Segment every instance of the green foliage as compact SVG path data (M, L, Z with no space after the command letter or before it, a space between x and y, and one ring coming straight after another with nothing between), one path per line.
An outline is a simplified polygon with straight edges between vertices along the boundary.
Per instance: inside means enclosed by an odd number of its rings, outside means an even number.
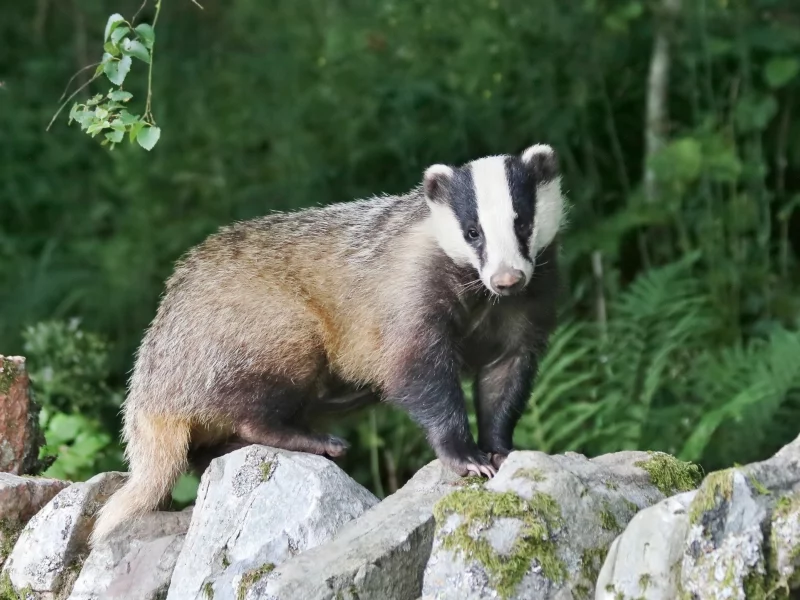
M642 150L654 30L666 19L653 3L632 0L579 2L503 0L293 3L262 4L253 0L197 8L190 2L165 2L163 21L155 22L161 3L148 2L130 19L141 3L104 0L55 9L52 2L11 2L0 23L5 52L0 54L0 130L6 143L0 182L0 282L0 352L24 354L22 332L30 324L80 315L88 328L111 340L106 370L93 370L96 387L60 396L46 418L65 435L75 430L73 416L88 420L79 430L119 439L118 394L175 259L221 225L270 212L406 190L417 184L426 165L521 149L533 142L550 142L559 152L571 209L563 246L565 285L561 326L540 366L539 380L516 434L516 446L553 452L575 450L593 454L626 448L661 450L697 462L707 471L763 458L796 435L800 400L796 376L800 312L800 120L797 109L800 6L793 0L686 2L669 24L671 61L665 144L649 159ZM353 445L341 465L380 495L392 492L433 455L418 430L403 413L382 407L336 426ZM102 52L106 53L90 94L82 90L66 102L83 131L117 149L111 154L66 126L41 133L64 81ZM123 143L126 136L140 146L159 147L159 160ZM52 371L55 380L76 367L65 361ZM158 128L152 118L150 96L159 104ZM655 195L644 193L647 167Z
M146 150L151 150L160 139L160 128L156 126L150 109L152 66L152 57L155 41L155 28L148 23L140 23L135 27L120 14L115 13L108 18L105 29L102 60L97 66L94 76L89 83L104 74L111 83L120 87L111 89L105 96L97 94L85 103L74 103L69 115L69 123L76 121L84 131L93 138L101 132L105 135L100 145L109 145L111 149L123 140L126 134L131 144L135 141ZM122 88L133 63L133 57L150 66L146 107L144 116L133 115L124 108L134 95ZM155 24L160 8L160 0L156 4Z
M24 334L24 350L28 359L28 366L35 397L42 407L39 418L46 442L41 451L42 457L55 456L55 462L44 472L45 476L78 481L87 479L100 471L118 468L121 464L121 452L116 437L110 433L108 421L103 421L103 414L113 408L118 409L122 397L120 392L111 389L107 383L109 376L107 343L98 336L81 330L78 319L67 322L54 321L44 322L27 328Z

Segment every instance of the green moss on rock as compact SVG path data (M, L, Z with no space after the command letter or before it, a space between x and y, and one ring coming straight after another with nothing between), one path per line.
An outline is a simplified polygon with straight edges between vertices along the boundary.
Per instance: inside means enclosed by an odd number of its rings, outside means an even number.
M213 600L214 596L214 591L212 582L206 582L203 586L203 592L206 600Z
M0 600L26 600L27 597L32 594L33 590L30 586L20 589L16 589L12 583L8 573L2 573L0 576Z
M563 522L560 508L551 496L538 492L528 501L511 492L495 493L482 488L458 490L441 499L435 506L434 515L440 528L453 513L461 517L461 523L451 532L444 535L442 541L444 549L460 552L469 559L478 561L485 569L493 587L503 599L514 594L518 585L530 568L533 561L539 564L544 577L555 583L560 583L566 578L566 566L558 556L553 538L556 530L562 526ZM498 554L486 539L474 537L480 530L490 527L497 519L510 518L518 520L522 525L514 545L508 554Z
M634 515L640 511L639 506L626 498L622 498L622 500L627 509L631 511Z
M455 485L459 487L483 487L487 480L481 476L470 475L462 478L456 481Z
M610 504L606 501L604 501L604 508L599 514L601 527L606 530L617 533L623 529L619 524L615 516L611 510Z
M274 466L274 461L266 461L260 464L260 469L262 482L267 482L270 478L272 474Z
M666 496L670 496L676 493L693 490L698 486L702 479L702 472L699 466L690 462L681 461L666 453L660 452L649 452L650 458L644 461L639 461L633 464L639 467L648 473L653 484Z
M19 368L17 364L8 359L0 359L0 394L7 394L19 371Z
M237 592L237 600L244 600L251 586L275 569L275 565L272 563L266 563L260 567L247 571L242 577L239 584Z
M652 578L649 573L643 573L640 577L638 582L640 590L644 593L650 585Z
M752 488L760 495L771 495L770 490L765 487L753 474L749 474L748 479Z
M581 556L581 575L583 579L589 582L592 586L595 585L597 578L607 555L608 549L603 547L585 549Z
M518 478L527 479L533 482L537 483L542 482L546 479L544 474L542 470L538 468L534 467L530 467L526 468L520 468L515 471L512 478Z
M22 530L22 525L18 522L7 519L0 519L0 565L1 567L11 553L18 538Z
M689 510L689 517L692 524L698 523L704 513L715 508L719 502L731 500L733 489L733 480L735 469L731 469L724 470L711 473L708 475L692 501Z
M576 600L591 600L592 596L590 587L583 584L579 584L574 586L572 590L573 598Z

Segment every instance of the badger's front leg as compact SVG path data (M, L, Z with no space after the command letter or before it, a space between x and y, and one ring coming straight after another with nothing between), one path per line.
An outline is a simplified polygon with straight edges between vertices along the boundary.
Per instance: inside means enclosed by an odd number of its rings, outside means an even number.
M428 440L440 460L461 476L471 474L492 477L496 471L491 464L489 455L480 450L475 442L469 427L463 391L460 384L458 364L454 353L445 336L428 344L424 344L424 338L406 350L406 360L402 361L386 390L389 401L405 410L424 429Z
M533 356L526 352L518 352L502 358L480 369L475 382L474 396L478 420L479 448L490 455L493 466L497 469L513 448L512 438L515 427L524 410L532 389L533 380L536 368Z

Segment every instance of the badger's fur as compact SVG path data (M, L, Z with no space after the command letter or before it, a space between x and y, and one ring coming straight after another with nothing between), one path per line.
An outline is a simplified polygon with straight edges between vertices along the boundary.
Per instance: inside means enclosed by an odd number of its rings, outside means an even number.
M187 253L169 280L160 307L139 348L124 410L124 436L131 477L103 508L92 536L96 542L123 521L158 507L193 456L224 451L225 445L255 443L335 457L345 452L345 441L309 429L313 417L382 399L407 411L423 429L439 458L460 474L471 472L491 476L512 447L512 433L531 390L537 361L555 324L557 234L562 222L563 202L555 153L550 146L534 145L519 156L491 156L457 168L437 164L427 169L421 185L404 196L375 198L285 214L274 214L224 228ZM473 375L479 433L477 445L470 433L460 376Z

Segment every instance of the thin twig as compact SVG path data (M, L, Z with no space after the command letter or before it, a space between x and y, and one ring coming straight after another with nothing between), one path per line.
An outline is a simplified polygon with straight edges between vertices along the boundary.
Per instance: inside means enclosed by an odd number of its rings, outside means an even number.
M86 66L82 68L73 75L68 82L66 86L64 91L59 99L59 103L64 99L70 86L76 77L86 70L96 67L101 63L97 62Z
M143 0L142 3L134 15L131 20L131 25L135 22L139 15L146 5L148 1L149 0Z
M191 0L192 2L202 10L204 10L204 7L197 2L197 0Z
M152 91L152 73L154 58L154 51L156 43L154 41L150 51L150 59L148 71L148 85L145 110L144 115L144 120L148 121L151 125L155 125L156 123L151 111ZM161 4L161 0L156 0L156 8L153 22L151 26L155 29L160 12Z
M101 74L95 74L91 79L86 82L74 91L59 108L53 116L46 129L47 132L67 104L80 92L99 77Z

